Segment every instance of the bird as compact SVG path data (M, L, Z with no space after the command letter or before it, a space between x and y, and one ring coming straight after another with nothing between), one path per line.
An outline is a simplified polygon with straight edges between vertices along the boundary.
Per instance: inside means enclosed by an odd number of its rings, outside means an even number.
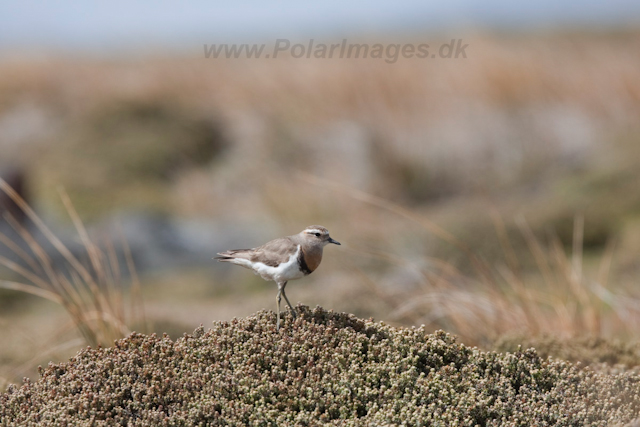
M280 330L280 313L281 297L283 295L295 319L297 313L286 296L285 289L288 281L298 279L308 275L315 271L321 263L324 247L329 244L341 245L341 243L330 237L329 232L324 226L313 225L307 227L298 234L275 239L255 248L247 249L235 249L217 253L218 257L213 258L221 262L229 262L249 269L267 281L275 281L278 287L278 292L276 297L277 307L277 330Z

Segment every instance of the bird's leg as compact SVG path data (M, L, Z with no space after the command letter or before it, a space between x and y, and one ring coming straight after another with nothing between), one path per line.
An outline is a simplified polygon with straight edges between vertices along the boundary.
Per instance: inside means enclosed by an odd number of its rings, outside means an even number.
M277 330L279 330L280 326L280 306L281 300L282 286L281 288L278 284L279 288L276 299L277 303Z
M292 305L289 301L286 295L285 291L285 287L287 283L288 282L285 282L282 287L282 294L284 297L286 302L290 308L293 315L294 319L298 317L297 316L296 311Z

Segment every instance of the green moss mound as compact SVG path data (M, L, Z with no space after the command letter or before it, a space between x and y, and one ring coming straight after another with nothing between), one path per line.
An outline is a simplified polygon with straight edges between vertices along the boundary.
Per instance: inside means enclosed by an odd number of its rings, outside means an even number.
M11 389L0 397L0 417L3 425L244 425L269 426L298 425L480 425L523 426L538 425L579 426L629 422L636 417L640 408L640 377L632 374L606 375L579 368L567 362L541 359L534 350L504 354L485 352L456 343L455 338L443 332L429 334L423 329L399 329L347 315L299 306L301 316L294 322L287 316L284 328L278 333L275 328L275 314L263 311L245 319L217 323L207 332L201 327L192 334L172 342L171 338L134 334L106 349L85 349L67 363L52 365L42 371L40 379Z

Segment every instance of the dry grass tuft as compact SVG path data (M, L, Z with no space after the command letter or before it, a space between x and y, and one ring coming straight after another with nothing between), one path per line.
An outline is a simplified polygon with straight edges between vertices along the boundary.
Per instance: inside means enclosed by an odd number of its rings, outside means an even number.
M5 181L0 178L0 187L25 214L37 230L65 261L65 266L57 265L28 227L21 224L9 215L5 218L21 238L23 242L13 242L5 235L0 232L0 242L9 248L22 261L18 263L4 257L0 257L0 264L17 274L25 281L0 280L1 288L32 294L50 300L64 307L73 322L87 343L92 346L111 346L114 340L121 338L131 333L131 324L144 328L145 321L139 283L126 240L122 238L122 245L127 264L128 271L132 279L130 307L126 307L127 303L121 269L114 245L110 240L106 240L106 250L102 249L92 241L66 193L61 190L60 195L79 235L89 260L89 265L85 266L44 223L33 210ZM26 244L30 251L21 249L21 243Z
M429 328L446 330L460 336L464 342L488 346L502 335L518 333L530 336L550 334L558 337L601 336L636 337L640 321L640 296L611 285L609 277L614 255L614 242L610 240L600 258L596 272L585 272L583 251L584 217L578 216L574 220L573 240L569 255L557 235L550 233L546 243L537 237L523 216L518 217L515 222L519 232L519 238L525 242L529 254L517 253L504 221L497 213L493 214L495 230L502 249L503 260L489 262L451 234L420 214L389 201L351 188L314 177L305 177L309 182L326 189L343 193L357 200L391 213L420 227L424 232L452 246L466 258L467 268L463 269L443 259L427 258L421 266L411 265L397 256L383 251L375 252L351 251L405 268L418 269L423 278L420 289L399 294L361 274L370 291L388 304L391 310L390 320L404 324L424 324Z
M524 217L519 217L516 222L534 261L536 270L526 269L514 251L501 220L497 220L496 229L504 251L504 261L491 264L469 253L475 273L464 273L447 262L430 263L430 268L424 272L425 283L420 295L394 307L393 319L409 318L412 322L442 327L461 336L466 342L485 343L490 342L505 334L517 332L531 335L550 334L560 337L615 335L625 337L636 336L640 320L640 297L609 287L608 273L611 267L614 245L610 243L600 260L598 271L595 275L587 275L583 269L582 239L584 223L581 217L576 217L572 250L570 256L556 235L551 234L546 244L535 236Z

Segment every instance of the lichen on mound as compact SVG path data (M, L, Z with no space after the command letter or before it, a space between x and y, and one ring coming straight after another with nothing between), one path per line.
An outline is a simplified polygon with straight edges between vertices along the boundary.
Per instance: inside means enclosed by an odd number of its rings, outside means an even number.
M42 371L40 380L14 387L0 396L0 417L3 425L256 425L272 426L295 425L549 425L601 425L630 422L640 411L640 377L632 374L605 375L579 368L567 362L541 359L534 350L512 353L483 352L457 343L454 337L441 331L431 335L421 328L402 329L359 319L351 315L299 306L300 315L295 322L287 315L284 329L277 333L274 313L262 311L248 318L216 323L206 333L202 327L174 342L171 338L133 334L110 348L85 349L67 363L52 365Z

